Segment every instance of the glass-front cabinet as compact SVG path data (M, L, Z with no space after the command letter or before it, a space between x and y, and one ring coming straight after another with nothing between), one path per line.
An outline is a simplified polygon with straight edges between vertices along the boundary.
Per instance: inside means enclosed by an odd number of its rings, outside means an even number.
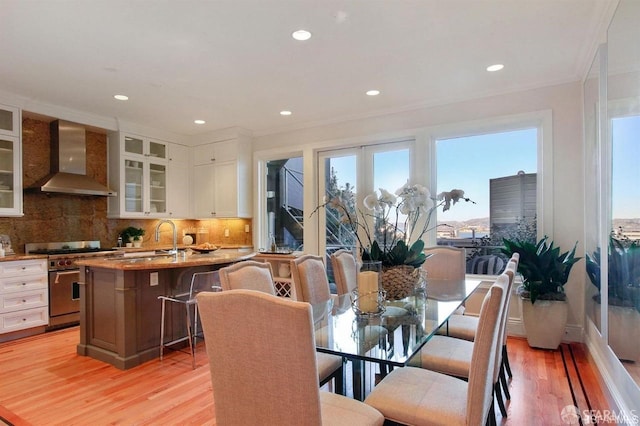
M167 213L167 168L168 164L167 155L167 143L155 141L146 138L119 133L110 134L110 183L119 188L118 196L110 200L109 215L113 217L164 217Z
M3 135L19 137L20 135L20 112L18 108L2 105L0 105L0 135Z
M22 216L22 183L21 160L20 127L19 129L20 117L20 111L16 108L0 105L0 216Z

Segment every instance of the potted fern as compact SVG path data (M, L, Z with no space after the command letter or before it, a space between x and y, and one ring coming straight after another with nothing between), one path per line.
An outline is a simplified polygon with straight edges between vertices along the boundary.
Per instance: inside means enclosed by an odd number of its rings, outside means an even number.
M564 334L568 313L568 308L564 286L567 282L573 265L579 261L580 257L575 256L577 242L571 250L563 253L545 236L536 244L524 241L503 240L504 244L503 253L509 257L514 253L518 253L520 257L518 271L523 276L523 283L518 290L520 297L524 326L529 346L548 349L557 349Z

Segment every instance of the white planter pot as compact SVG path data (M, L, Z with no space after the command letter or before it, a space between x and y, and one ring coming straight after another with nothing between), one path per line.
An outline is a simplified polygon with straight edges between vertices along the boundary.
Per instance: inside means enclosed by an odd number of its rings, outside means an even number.
M568 314L568 305L566 301L560 301L538 300L532 305L530 299L520 298L524 326L528 343L530 347L555 350L559 347L565 332Z
M640 328L640 314L636 309L632 308L609 305L607 308L608 314L608 344L619 359L629 361L640 361ZM597 328L601 330L601 316L600 311L601 307L600 303L594 303L594 318Z

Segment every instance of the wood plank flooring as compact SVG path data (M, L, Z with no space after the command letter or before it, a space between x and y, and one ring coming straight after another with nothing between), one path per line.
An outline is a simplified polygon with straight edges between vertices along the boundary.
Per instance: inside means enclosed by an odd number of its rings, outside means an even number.
M207 362L203 344L198 345L197 368L192 371L189 354L170 351L164 361L154 360L125 372L93 359L76 355L76 345L79 340L79 328L73 327L0 345L0 416L7 424L22 425L214 425L214 405ZM498 423L502 425L563 425L559 415L563 407L577 404L580 409L611 409L610 400L602 391L601 380L581 344L563 345L559 351L532 350L524 340L509 338L508 346L514 378L510 383L511 401L508 406L508 418L502 419L498 413ZM583 393L579 377L589 395Z

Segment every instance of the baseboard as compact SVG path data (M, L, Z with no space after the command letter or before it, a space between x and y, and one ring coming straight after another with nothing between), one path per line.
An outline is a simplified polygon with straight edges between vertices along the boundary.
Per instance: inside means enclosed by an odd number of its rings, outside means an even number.
M564 342L582 342L584 333L583 332L583 328L577 325L567 325L565 328L565 334L562 340ZM507 333L509 336L520 337L526 337L526 334L522 320L518 318L509 318L507 325Z

